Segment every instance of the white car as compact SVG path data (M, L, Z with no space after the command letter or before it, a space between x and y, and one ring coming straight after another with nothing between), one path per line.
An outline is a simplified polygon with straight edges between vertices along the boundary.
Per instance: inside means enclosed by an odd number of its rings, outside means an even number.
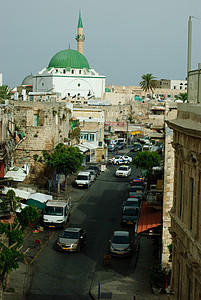
M116 171L116 176L119 177L127 177L131 175L131 170L130 166L128 166L122 165L124 166L120 166Z
M109 160L111 162L114 164L124 164L125 162L123 158L123 156L118 155L114 157Z
M132 158L126 155L123 155L122 157L124 161L124 163L131 163L132 162Z

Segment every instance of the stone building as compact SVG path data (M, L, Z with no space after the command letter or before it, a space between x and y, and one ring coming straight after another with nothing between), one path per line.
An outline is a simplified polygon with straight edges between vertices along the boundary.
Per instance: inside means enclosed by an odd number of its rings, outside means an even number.
M172 266L172 290L173 292L172 299L201 299L201 187L201 107L200 103L186 103L178 105L178 114L176 119L167 122L170 128L173 129L173 145L175 153L174 187L173 206L170 213L171 217L171 224L170 231L173 241Z
M164 177L163 200L163 216L162 247L162 262L164 266L171 265L170 250L169 252L168 246L172 244L172 237L169 231L169 228L171 225L170 211L173 205L173 198L174 176L174 150L172 146L173 136L173 130L171 129L165 123L164 128L165 137L164 141ZM171 120L176 118L177 114L177 103L167 102L165 106L165 121Z
M66 107L66 103L36 102L26 102L13 102L14 108L14 116L15 124L19 131L24 133L25 137L14 151L13 160L18 166L22 165L26 162L29 163L32 168L35 168L35 163L42 155L42 150L54 150L55 146L59 143L63 143L68 140L69 137L70 125L69 121L71 117L71 111Z

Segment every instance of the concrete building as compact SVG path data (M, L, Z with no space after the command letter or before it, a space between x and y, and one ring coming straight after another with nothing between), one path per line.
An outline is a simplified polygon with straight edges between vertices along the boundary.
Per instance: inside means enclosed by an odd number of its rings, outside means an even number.
M80 135L80 145L78 145L81 151L87 153L86 158L86 162L93 162L102 161L102 155L107 156L104 145L104 113L102 109L82 108L74 108L73 111L73 117L77 119L79 121Z

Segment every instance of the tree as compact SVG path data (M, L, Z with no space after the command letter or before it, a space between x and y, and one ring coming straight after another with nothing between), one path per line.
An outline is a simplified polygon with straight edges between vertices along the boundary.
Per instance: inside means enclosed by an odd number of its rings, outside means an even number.
M57 173L66 175L65 176L65 190L67 186L67 175L70 175L78 171L81 167L83 160L84 156L80 152L79 148L77 147L67 147L63 144L61 143L56 146L55 151L51 154L44 150L42 153L43 153L43 157L45 161L46 165L53 167L56 171Z
M24 254L21 250L23 242L23 234L21 230L21 227L18 221L16 221L12 224L4 224L0 223L0 281L1 287L3 287L5 282L5 289L7 289L8 285L8 275L13 269L17 269L19 267L18 263L18 259L24 255Z
M21 211L19 216L19 220L20 224L24 230L30 223L33 223L39 220L39 216L40 217L38 209L34 206L32 205L28 205L30 206L27 206L23 209Z
M12 212L16 212L15 211L20 205L20 198L16 196L15 192L12 189L8 190L8 191L6 195L7 199L9 200Z
M142 80L139 84L144 91L146 92L148 91L152 93L153 96L154 89L157 87L157 81L155 79L157 78L155 77L150 73L149 74L143 75L141 76Z
M11 97L11 92L10 88L6 85L2 85L1 87L0 85L0 100L10 99Z
M175 98L177 100L182 100L183 102L187 101L187 93L186 92L184 93L179 93L179 95L176 95Z
M143 151L144 152L139 152L137 156L134 158L133 163L136 167L136 168L140 168L146 170L147 170L148 180L148 184L149 186L150 176L150 175L152 168L158 165L160 161L160 156L157 152Z

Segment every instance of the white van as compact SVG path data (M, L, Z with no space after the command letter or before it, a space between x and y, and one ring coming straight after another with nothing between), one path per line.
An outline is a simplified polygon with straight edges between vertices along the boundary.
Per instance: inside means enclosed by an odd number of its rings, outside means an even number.
M65 228L65 226L68 220L69 220L70 215L71 203L69 199L66 203L66 201L60 201L48 200L43 214L43 223L45 227L54 227L52 228L58 227Z
M90 172L86 171L85 172L83 171L84 172L79 172L77 177L75 181L76 185L79 187L83 187L88 188L91 184L92 181Z

